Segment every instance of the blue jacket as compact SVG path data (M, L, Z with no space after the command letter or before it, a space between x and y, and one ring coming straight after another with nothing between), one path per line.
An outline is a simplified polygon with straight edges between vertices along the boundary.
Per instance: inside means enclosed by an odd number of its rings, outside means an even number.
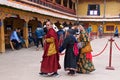
M13 31L10 37L10 40L15 40L20 41L19 37L16 31Z
M38 38L42 38L44 35L45 34L43 28L37 28L35 32L36 37Z
M58 37L59 40L60 38L61 33L62 34L64 38L65 34L66 33L62 30L59 30L57 33Z
M115 29L115 34L118 34L118 28Z

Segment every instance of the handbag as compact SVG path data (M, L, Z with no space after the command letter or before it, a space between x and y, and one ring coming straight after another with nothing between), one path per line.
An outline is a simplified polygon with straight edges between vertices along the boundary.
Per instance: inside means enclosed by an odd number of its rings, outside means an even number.
M91 46L89 41L88 44L84 47L81 49L81 53L85 53L92 52L93 51Z
M74 43L73 50L75 56L78 56L79 52L79 50L77 44L79 43Z

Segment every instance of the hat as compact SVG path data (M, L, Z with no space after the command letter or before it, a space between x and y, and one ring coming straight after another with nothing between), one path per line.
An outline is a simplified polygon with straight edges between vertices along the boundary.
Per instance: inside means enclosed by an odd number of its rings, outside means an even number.
M60 29L63 29L63 25L60 25Z
M69 34L74 34L74 30L70 29L67 30L67 32L71 33Z

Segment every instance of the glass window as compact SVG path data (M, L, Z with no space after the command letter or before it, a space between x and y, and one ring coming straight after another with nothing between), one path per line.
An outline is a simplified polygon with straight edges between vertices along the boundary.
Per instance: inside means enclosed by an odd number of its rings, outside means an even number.
M67 6L67 0L63 0L63 3L66 8Z
M96 16L100 15L100 6L97 4L92 4L88 5L88 10L87 15Z
M106 31L114 31L114 25L107 25L106 27Z
M70 6L71 10L73 5L72 0L69 0L69 8Z

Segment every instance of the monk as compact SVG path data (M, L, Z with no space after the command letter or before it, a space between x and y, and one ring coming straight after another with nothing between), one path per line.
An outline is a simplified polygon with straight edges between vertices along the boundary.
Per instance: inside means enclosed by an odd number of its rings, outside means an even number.
M40 71L41 71L40 75L42 75L46 76L44 75L48 76L48 73L51 73L50 77L51 76L58 76L57 70L60 69L59 58L59 56L58 51L59 53L58 44L58 38L57 34L53 28L52 27L52 23L49 21L46 22L46 27L48 31L45 37L44 42L44 50L43 59L41 63L41 67Z

